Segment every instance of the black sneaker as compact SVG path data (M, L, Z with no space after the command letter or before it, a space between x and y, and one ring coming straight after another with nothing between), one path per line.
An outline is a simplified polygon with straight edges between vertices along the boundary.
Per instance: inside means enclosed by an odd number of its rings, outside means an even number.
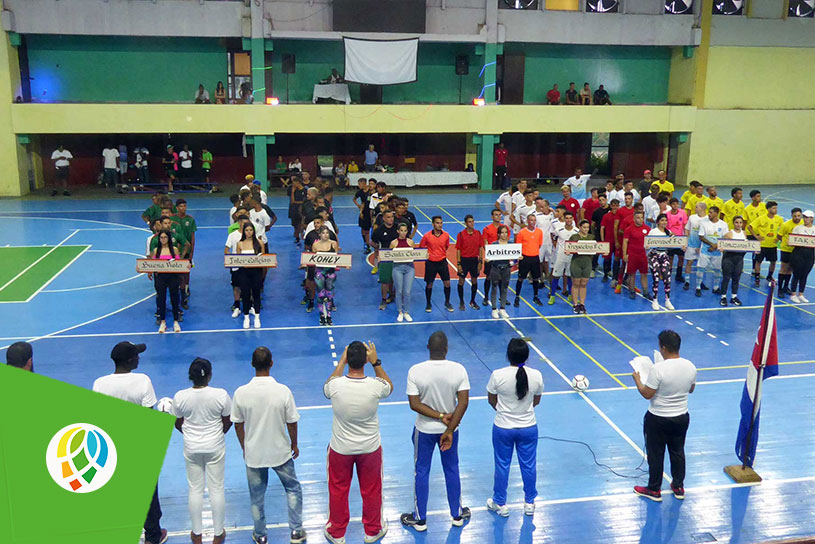
M709 289L702 281L700 288L702 290L709 290Z
M580 313L584 314L588 313L587 312L586 308L584 304L580 304Z
M328 326L332 326L333 325L333 321L331 316L327 316L329 317L326 317L326 323Z
M428 313L432 312L432 308L430 304L429 303L426 307L425 311Z
M722 296L719 303L720 303L720 306L725 307L727 306L727 300L726 296Z
M306 542L307 539L305 530L298 530L294 531L291 531L290 536L290 544L300 544Z
M715 295L721 295L721 289L717 287L712 290L711 293Z
M320 314L320 325L326 325L326 319L324 315L322 314Z
M651 301L653 300L653 296L650 293L646 293L644 296L645 299L646 297L646 300Z
M400 521L403 525L407 527L411 527L415 530L419 532L423 532L427 530L426 520L417 520L413 513L403 513L400 517Z
M731 303L735 306L740 306L743 304L737 296L733 296L730 300Z
M516 297L513 304L514 307L519 307L520 303L519 300L520 299Z
M697 297L701 297L702 295L701 289L699 288L698 287L695 291L695 296Z
M580 312L580 306L579 304L575 304L573 307L573 313L575 314L579 314Z
M304 295L303 299L302 299L300 304L302 305L306 305L309 301L308 295ZM236 307L238 306L233 306Z
M182 300L182 306L185 310L188 309L189 309L189 300L190 299L186 298Z
M473 300L474 301L471 301L469 305L470 307L471 308L475 310L480 310L480 306Z
M689 290L690 286L690 285L688 281L685 281L683 286L683 290Z
M470 519L471 515L471 510L467 507L462 507L461 511L461 515L452 519L452 525L458 527L463 526L466 521Z
M681 274L677 274L676 277L675 281L679 283L684 283L685 281L684 276Z
M783 289L779 289L777 296L780 299L784 299L785 297L785 293Z
M609 276L607 275L603 275L602 282L603 283L607 283L609 280Z
M533 303L539 306L542 306L543 304L541 300L537 297L534 297L533 299Z
M309 300L306 309L306 311L310 313L311 312L313 311L314 307L314 302L313 300Z
M465 311L465 304L462 302L460 302L459 309L459 311Z
M756 287L760 287L760 278L759 276L755 276L754 279L754 286Z
M446 302L444 308L449 312L454 312L454 309L452 305L448 302Z

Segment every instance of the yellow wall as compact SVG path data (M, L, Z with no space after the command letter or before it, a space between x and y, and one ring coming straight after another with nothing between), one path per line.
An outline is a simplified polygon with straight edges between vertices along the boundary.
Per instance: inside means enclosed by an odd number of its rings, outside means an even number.
M18 59L16 50L10 45L7 33L3 32L0 38L0 173L0 196L17 196L28 192L28 176L27 159L24 148L17 143L16 136L12 128L12 103L20 84Z
M579 7L579 0L545 0L545 9L550 10L559 10L578 11Z
M746 109L796 109L815 108L815 95L812 91L815 86L815 48L721 47L711 47L709 53L704 107L715 109L737 108Z
M380 105L283 105L279 106L211 105L67 104L14 104L11 109L14 132L23 134L186 133L245 133L251 135L282 133L459 133L498 134L507 132L530 133L566 132L570 133L609 132L623 133L638 132L689 132L693 130L695 108L687 106L514 106Z
M729 185L807 183L815 182L815 162L810 153L811 143L815 141L815 110L794 111L788 110L697 110L696 128L691 137L689 154L687 180L697 179L705 183Z
M677 47L672 50L670 70L668 101L671 104L691 104L693 99L695 79L696 79L696 56L689 58L685 58L683 54L683 48Z

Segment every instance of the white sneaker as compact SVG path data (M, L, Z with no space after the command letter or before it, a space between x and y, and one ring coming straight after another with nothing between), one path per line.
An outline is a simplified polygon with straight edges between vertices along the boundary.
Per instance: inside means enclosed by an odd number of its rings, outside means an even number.
M795 294L794 294L790 296L790 301L794 303L800 303L802 302L799 297Z
M386 522L384 522L380 531L375 535L365 535L364 540L364 544L371 544L376 542L383 538L387 534L388 530L388 526Z
M158 333L165 333L166 329L166 322L162 320L159 326Z
M672 305L671 300L666 298L665 304L664 305L667 309L667 310L671 311L675 310L674 306Z
M501 318L509 318L509 316L505 309L501 308L499 311L499 314Z
M397 318L397 322L403 322L404 318L404 316L403 312L399 312Z
M809 303L809 300L805 298L806 297L802 294L797 298L803 303Z
M509 517L509 507L505 505L502 506L496 505L492 498L487 498L486 505L489 510L496 512L499 516L504 517Z
M250 319L248 314L246 315L244 315L243 328L244 329L249 329L250 327Z
M524 514L530 516L534 515L535 510L535 506L534 502L532 503L526 503L525 501L524 506Z
M655 297L654 300L652 302L651 306L653 310L658 311L660 310L660 307L657 299Z
M408 322L412 322L413 320L409 313L405 312L404 311L403 316L405 321Z
M260 329L261 327L261 323L259 314L255 314L254 319L254 324L253 324L255 329Z
M493 319L499 319L499 311L494 309L494 310L491 311L491 315Z
M346 544L346 540L344 536L342 537L337 538L333 537L328 533L327 529L324 530L324 535L327 541L331 543L332 544Z
M241 309L236 307L236 308L233 309L232 314L232 318L237 318L241 313Z
M178 322L176 320L173 325L173 331L177 333L180 332L181 332L181 328Z

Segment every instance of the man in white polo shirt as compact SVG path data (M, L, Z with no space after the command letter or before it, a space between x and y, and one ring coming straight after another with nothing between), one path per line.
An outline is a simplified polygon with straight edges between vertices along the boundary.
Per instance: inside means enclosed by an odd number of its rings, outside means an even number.
M407 393L411 409L417 413L413 436L415 468L415 511L400 515L401 523L418 531L426 531L426 512L429 490L429 476L433 452L438 444L445 479L448 502L453 526L461 527L470 516L470 509L461 505L461 488L458 459L458 426L468 406L470 384L466 370L463 365L446 359L448 348L447 337L442 331L435 331L428 340L429 360L412 366L409 371L407 381Z
M120 342L112 349L110 357L114 361L115 372L95 380L92 388L94 392L100 393L148 408L153 408L157 401L151 380L147 375L131 372L138 367L140 354L146 350L146 344L134 344L130 342ZM144 525L144 534L145 544L162 544L168 540L167 530L160 527L160 521L162 514L156 485Z
M391 394L393 386L379 359L373 342L366 344L356 341L347 346L337 366L324 385L324 394L332 402L333 416L332 435L328 452L327 466L329 497L329 519L325 529L325 538L333 544L345 544L345 534L349 519L348 497L355 465L362 499L362 520L365 531L364 543L369 544L379 540L387 534L388 527L382 511L382 450L377 411L380 401ZM366 361L370 363L377 377L366 376L364 369ZM343 375L347 363L348 373Z
M50 196L56 196L58 192L57 186L61 186L64 196L70 196L67 186L70 168L70 161L74 158L71 153L60 144L58 148L52 153L51 158L55 163L55 183Z
M658 335L660 353L663 360L655 363L643 382L638 372L633 372L633 379L639 391L644 398L650 400L650 407L644 418L644 430L649 471L649 481L647 486L634 486L634 493L660 503L665 451L666 445L670 456L672 478L671 489L676 499L684 499L685 459L684 449L685 439L689 425L688 396L695 388L697 370L693 363L679 356L681 341L679 334L671 330L664 330Z
M231 417L240 444L244 453L254 527L252 538L256 544L267 544L267 535L264 502L270 467L276 472L287 494L290 543L297 544L307 541L302 522L302 490L295 472L294 460L300 455L297 443L299 414L289 387L277 382L269 373L273 363L270 349L262 346L254 350L252 362L256 375L249 383L238 388L234 394Z

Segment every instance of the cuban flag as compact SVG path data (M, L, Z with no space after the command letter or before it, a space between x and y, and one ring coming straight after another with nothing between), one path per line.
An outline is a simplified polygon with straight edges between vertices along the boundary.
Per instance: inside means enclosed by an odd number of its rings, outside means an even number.
M761 321L751 359L740 405L741 411L741 418L735 448L736 454L745 466L752 467L755 457L758 438L762 382L766 379L778 375L778 362L777 339L775 316L775 310L773 298L774 285L771 285L769 294L765 303Z

